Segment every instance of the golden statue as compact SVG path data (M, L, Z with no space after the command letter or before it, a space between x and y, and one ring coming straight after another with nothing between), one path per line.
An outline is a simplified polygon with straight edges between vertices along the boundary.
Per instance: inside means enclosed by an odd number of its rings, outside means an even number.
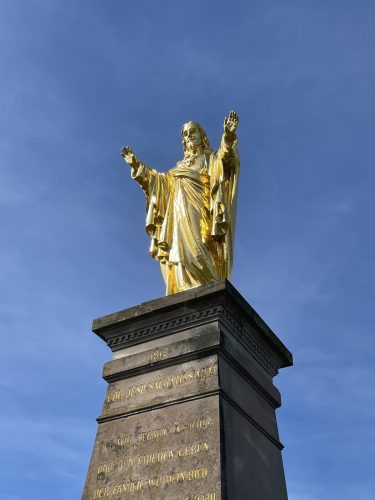
M206 134L202 127L196 122L185 123L182 128L182 141L185 157L166 173L159 173L140 162L130 147L124 147L121 152L122 157L131 167L131 177L139 183L146 195L146 230L151 239L150 256L159 261L166 288L167 295L189 289L222 278L229 278L232 266L235 222L236 216L237 188L240 162L237 150L237 140L236 131L239 121L238 115L233 110L224 120L224 133L217 153L213 152Z

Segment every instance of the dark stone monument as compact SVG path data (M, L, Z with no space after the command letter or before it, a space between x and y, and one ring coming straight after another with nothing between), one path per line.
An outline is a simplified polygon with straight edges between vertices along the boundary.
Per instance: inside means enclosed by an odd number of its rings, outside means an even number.
M84 500L109 499L238 500L287 500L287 495L275 411L280 405L280 394L271 381L279 369L292 365L292 355L252 308L228 281L221 280L194 289L148 302L95 320L92 329L113 351L113 360L105 364L103 377L109 383L101 415L97 418L99 425L83 495Z

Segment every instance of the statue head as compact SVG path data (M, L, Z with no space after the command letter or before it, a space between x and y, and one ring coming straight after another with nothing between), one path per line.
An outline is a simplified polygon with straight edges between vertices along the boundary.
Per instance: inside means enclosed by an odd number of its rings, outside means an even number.
M195 149L201 147L204 153L210 153L212 152L209 141L207 135L204 130L198 122L191 121L184 124L182 128L182 141L184 152L188 150Z

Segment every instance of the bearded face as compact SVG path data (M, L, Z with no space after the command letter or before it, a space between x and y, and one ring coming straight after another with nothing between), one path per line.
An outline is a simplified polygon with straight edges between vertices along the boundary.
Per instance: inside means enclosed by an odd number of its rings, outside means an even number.
M189 122L183 126L182 132L182 136L185 149L189 150L193 149L194 150L203 145L203 143L199 128L197 126L194 122Z

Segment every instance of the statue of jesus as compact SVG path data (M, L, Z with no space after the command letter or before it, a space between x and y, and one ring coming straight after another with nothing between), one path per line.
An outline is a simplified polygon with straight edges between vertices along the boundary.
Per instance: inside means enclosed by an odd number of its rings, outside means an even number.
M159 262L166 287L166 296L223 278L229 278L232 267L238 179L240 162L237 150L237 140L236 131L239 121L238 115L232 110L224 120L224 130L220 146L216 153L212 150L206 133L197 122L186 122L182 128L183 159L165 173L160 173L144 165L128 146L122 149L121 154L124 159L131 167L131 177L139 183L146 196L146 230L151 239L150 255Z

